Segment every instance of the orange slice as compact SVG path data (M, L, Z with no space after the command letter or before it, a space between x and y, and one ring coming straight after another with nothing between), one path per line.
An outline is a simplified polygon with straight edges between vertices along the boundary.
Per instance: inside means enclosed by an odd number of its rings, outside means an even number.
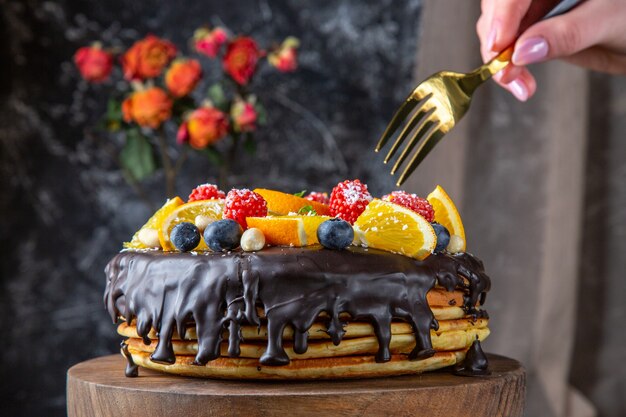
M448 229L451 235L456 235L462 238L463 242L461 251L465 251L466 247L466 240L464 228L460 215L453 201L441 186L437 185L437 187L428 195L427 199L433 207L435 214L434 220Z
M271 245L280 246L295 246L299 247L319 243L317 239L317 227L323 222L332 217L325 216L288 215L290 216L283 216L251 217L246 218L249 227L254 227L263 231L267 243Z
M266 200L269 212L273 215L287 215L291 213L298 213L303 207L310 206L313 208L318 215L330 215L330 211L329 206L315 201L311 201L304 198L274 190L264 189L255 189L254 191L262 196Z
M417 213L402 206L375 198L368 205L365 210L357 219L354 225L355 235L355 243L368 247L389 251L422 260L431 254L436 246L437 240L436 235L430 223Z
M163 220L167 217L179 206L184 204L184 201L180 197L176 197L167 200L164 205L153 214L148 220L133 236L130 242L124 242L123 247L127 249L144 249L148 248L139 238L140 233L142 230L151 229L158 230Z
M159 240L164 251L171 251L175 249L169 238L172 229L178 224L184 222L189 222L194 223L197 216L202 215L218 221L222 217L224 200L218 199L202 200L194 201L181 205L171 212L163 221L158 230L159 234ZM194 250L209 250L202 238L200 243Z

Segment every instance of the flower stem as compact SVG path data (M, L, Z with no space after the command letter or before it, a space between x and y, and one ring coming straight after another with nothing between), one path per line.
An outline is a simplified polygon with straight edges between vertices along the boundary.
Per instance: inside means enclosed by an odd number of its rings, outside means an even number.
M220 167L218 180L219 186L222 190L226 190L230 188L229 179L232 167L236 159L237 154L237 150L239 142L239 135L235 133L231 133L232 141L231 146L229 149L225 159Z
M168 153L168 148L165 136L164 128L159 128L157 136L157 141L161 157L163 167L164 171L166 190L166 197L171 199L174 195L175 189L176 176L177 172Z

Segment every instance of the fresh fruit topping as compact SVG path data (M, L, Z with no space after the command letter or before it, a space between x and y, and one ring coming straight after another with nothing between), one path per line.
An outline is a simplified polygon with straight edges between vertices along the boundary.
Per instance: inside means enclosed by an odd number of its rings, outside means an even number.
M359 216L354 225L356 240L363 246L375 248L401 254L422 260L431 254L436 247L437 237L433 228L422 216L411 210L397 204L377 199L373 199L363 213Z
M173 227L170 236L170 240L175 247L182 252L187 252L192 250L197 247L200 242L201 238L199 230L193 223L187 222L182 222Z
M255 189L254 191L261 195L267 202L269 212L273 215L287 215L291 213L298 213L304 206L312 206L316 213L320 215L330 215L330 210L327 205L313 201L308 200L300 196L267 189Z
M178 197L176 197L166 201L166 203L158 210L154 214L133 236L130 242L126 242L123 244L124 248L131 249L144 249L161 246L159 245L154 246L145 244L140 238L140 234L142 230L151 229L159 229L164 219L168 217L177 207L184 204L184 201ZM150 243L155 243L151 241Z
M311 192L305 197L307 200L314 201L327 205L330 203L330 199L327 192Z
M230 219L222 219L214 222L208 225L204 232L204 239L207 245L211 250L216 252L235 249L239 246L243 231L240 225L237 221Z
M319 243L317 237L317 230L320 224L329 219L329 216L288 215L288 216L251 217L247 219L248 225L259 229L264 233L267 244L278 246L295 246L299 247Z
M223 218L237 221L244 230L248 227L246 221L246 217L265 217L268 213L268 206L266 201L263 196L254 191L247 189L232 189L226 196Z
M212 184L203 184L198 186L193 190L189 196L188 201L189 202L201 200L220 199L225 199L225 193L219 189L216 185Z
M317 237L321 245L325 247L325 248L339 250L348 247L354 241L354 231L351 225L344 220L334 218L325 221L318 226L317 233Z
M436 246L434 250L435 253L439 253L447 248L450 241L450 234L448 230L443 226L437 223L431 223L437 237L437 242Z
M139 240L145 247L150 248L161 248L157 229L149 228L142 228L138 233Z
M398 204L414 211L422 216L429 222L433 222L434 218L434 210L431 204L425 199L420 197L415 194L408 193L404 191L398 190L399 191L394 191L382 197L382 200L389 201Z
M266 242L264 233L260 229L256 228L250 228L243 232L241 239L241 246L242 250L247 251L258 251L264 248Z
M435 212L434 221L445 227L451 235L456 235L461 238L463 242L459 250L458 250L453 253L465 251L466 245L466 239L463 225L461 218L455 205L451 199L442 187L438 185L428 196L427 199L433 207Z
M446 249L449 253L458 253L462 252L465 244L465 242L460 236L456 235L450 235L450 240Z
M177 224L185 222L193 223L197 217L201 215L211 219L216 220L221 218L224 204L224 200L201 200L183 204L173 210L163 221L158 230L160 243L164 251L171 251L176 249L170 240L170 235L172 230ZM202 240L196 250L205 250L208 249Z
M330 212L332 216L341 218L353 224L359 216L365 209L372 199L372 197L368 190L366 185L356 179L354 180L346 180L338 184L332 190L330 198Z

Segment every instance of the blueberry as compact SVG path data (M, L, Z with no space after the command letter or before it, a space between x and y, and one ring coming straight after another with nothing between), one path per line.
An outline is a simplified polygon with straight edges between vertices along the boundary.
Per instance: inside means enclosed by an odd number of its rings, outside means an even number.
M204 238L207 245L211 250L216 251L231 250L236 248L240 245L240 241L243 231L238 222L230 219L224 219L212 223L207 226L204 232Z
M198 228L193 223L187 222L176 224L170 233L170 240L175 247L182 252L187 252L192 250L198 246L201 237Z
M349 246L352 242L354 238L354 231L351 225L344 220L337 218L333 218L320 224L317 230L317 237L321 245L329 249L343 249Z
M450 241L450 235L449 231L445 227L440 224L436 223L432 223L432 226L436 234L437 238L437 244L434 251L435 253L439 253L446 249Z

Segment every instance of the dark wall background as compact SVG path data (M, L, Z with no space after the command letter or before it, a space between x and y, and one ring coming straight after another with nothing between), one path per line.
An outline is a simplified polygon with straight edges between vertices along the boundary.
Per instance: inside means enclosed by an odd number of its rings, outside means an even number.
M259 149L254 159L247 157L238 162L233 180L236 185L277 187L293 192L305 189L329 190L340 179L360 177L376 195L393 189L390 176L375 174L368 167L383 162L371 151L390 114L411 86L420 11L420 0L324 1L139 1L0 1L0 268L0 333L3 339L0 360L0 414L8 416L65 414L65 371L79 361L117 351L119 340L102 304L105 264L151 212L127 185L104 149L106 138L94 138L85 134L85 127L93 125L104 109L107 86L89 86L80 80L70 59L77 48L98 39L109 45L129 47L133 41L150 32L172 40L183 49L195 28L207 23L223 24L235 32L254 35L264 46L292 34L302 40L299 71L287 76L267 69L260 73L253 86L267 107L270 124L257 135ZM216 173L201 157L191 157L176 189L183 197L197 184L212 180ZM150 198L157 203L163 193L161 176L145 184L151 191ZM217 72L215 65L206 68L210 77Z

